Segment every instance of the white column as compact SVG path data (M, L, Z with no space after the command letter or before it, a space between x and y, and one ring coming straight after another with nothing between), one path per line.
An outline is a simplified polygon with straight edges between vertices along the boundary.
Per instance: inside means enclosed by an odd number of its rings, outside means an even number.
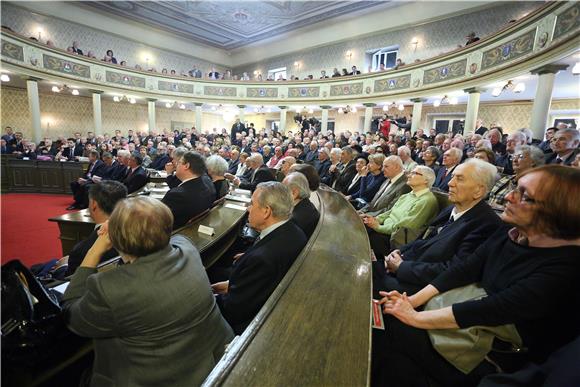
M466 111L466 116L464 126L464 134L467 134L476 131L476 123L479 113L479 105L481 93L482 90L478 88L470 88L463 91L468 93L468 99Z
M288 110L287 106L279 106L280 110L279 128L278 129L280 133L285 133L286 131L286 120L287 110Z
M240 120L241 123L244 123L244 117L245 109L246 105L237 105L237 106L239 109L238 116Z
M93 110L94 128L94 132L95 136L99 136L103 134L102 127L102 122L101 101L101 97L102 91L95 90L91 90L92 94Z
M324 105L323 105L319 107L323 108L322 109L322 113L321 120L322 118L321 127L321 132L325 134L327 134L326 133L328 129L328 117L330 106Z
M530 125L530 129L533 133L533 137L537 139L543 139L545 130L548 125L547 121L550 108L554 83L556 73L561 70L565 70L569 65L547 65L531 71L532 74L538 74L538 81L536 93L533 104Z
M364 133L368 133L370 132L373 114L373 109L376 104L372 103L367 103L363 104L365 107L364 126L363 131Z
M42 140L41 125L39 98L37 79L35 78L30 78L26 80L27 86L27 91L31 120L31 124L33 131L33 138L34 142L38 144Z
M148 100L148 128L149 134L153 133L156 129L156 116L155 105L156 99L150 98Z
M422 116L422 110L423 102L425 102L425 100L418 98L410 99L413 103L412 119L411 126L411 133L413 134L418 130L416 129L420 129L420 125Z
M201 133L202 121L202 107L203 103L195 103L195 128L197 129L198 133Z

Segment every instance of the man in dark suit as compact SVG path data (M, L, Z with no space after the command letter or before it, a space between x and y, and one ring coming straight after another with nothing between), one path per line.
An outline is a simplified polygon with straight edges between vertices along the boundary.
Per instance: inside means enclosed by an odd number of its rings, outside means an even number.
M555 133L551 141L551 149L555 152L546 158L546 164L558 164L570 166L577 156L575 155L579 152L578 148L580 143L580 132L576 129L561 129Z
M476 124L475 134L477 134L483 136L488 130L488 128L483 126L483 120L479 119L477 119Z
M318 145L316 141L317 140L312 140L309 145L309 151L307 152L305 157L304 162L314 166L316 166L318 161Z
M383 162L383 173L386 179L381 186L371 201L358 212L360 213L375 217L388 210L394 205L401 195L408 193L412 190L407 184L403 163L399 156L392 155L386 158Z
M74 201L72 205L67 208L67 210L70 210L82 208L83 201L84 193L83 186L93 181L92 180L93 176L103 176L107 168L107 167L103 161L99 160L99 152L95 150L90 152L89 157L90 164L89 165L86 173L80 178L76 181L70 182L70 187L73 194Z
M176 175L181 182L178 186L167 192L161 201L168 206L173 214L174 219L173 226L174 230L183 226L192 218L211 207L216 198L216 192L211 179L207 174L204 158L198 152L190 151L183 155L177 163Z
M460 162L463 156L463 154L461 150L457 148L449 148L443 155L443 166L439 170L437 174L435 182L432 188L436 188L441 191L448 192L449 190L448 184L452 177L452 173L455 168Z
M262 155L258 153L252 153L250 157L247 160L248 165L251 172L248 179L243 177L241 179L237 177L230 176L225 176L231 178L233 177L233 181L234 185L242 189L249 190L253 192L258 184L263 182L274 181L276 180L274 175L270 169L264 164Z
M237 118L235 122L232 126L230 135L232 143L236 140L236 135L237 133L241 133L246 130L245 125L242 123L241 123L239 118Z
M333 188L337 191L342 193L346 195L349 187L354 177L357 173L356 168L356 161L354 158L355 154L353 149L349 146L342 147L341 158L341 163L345 166L340 172L336 167L330 172L335 176L331 179L334 181Z
M68 256L68 266L66 272L67 276L72 275L81 263L88 251L93 245L98 237L98 231L102 224L108 220L116 204L127 196L127 190L125 186L119 182L110 180L104 181L98 184L92 184L89 190L89 203L88 207L91 217L97 225L89 236L74 246ZM120 255L115 249L109 249L101 258L101 263Z
M229 162L228 163L228 170L227 172L233 175L235 175L237 171L238 166L240 162L239 158L240 154L239 150L235 149L232 149L230 153L231 158Z
M321 182L328 185L330 182L331 176L329 170L331 165L330 156L330 152L328 148L324 146L319 149L318 158L318 163L316 166L316 168L321 180Z
M551 139L552 139L554 135L558 130L556 127L551 127L546 129L545 134L545 140L541 142L538 146L545 154L551 154L552 152L550 145L551 145Z
M212 285L214 292L219 294L216 299L223 315L232 327L236 334L241 334L260 310L283 278L306 244L307 239L302 230L293 222L289 220L292 212L292 199L289 189L280 182L267 182L259 185L253 194L248 218L250 226L261 233L258 239L234 264L229 281L219 282Z
M283 182L290 190L293 200L294 208L292 212L291 220L299 226L308 238L310 238L316 228L320 216L319 212L310 200L311 193L309 188L308 181L304 175L298 172L292 172L284 178Z
M148 175L145 169L141 166L142 162L142 157L139 153L134 153L130 156L128 164L129 170L127 175L123 181L123 183L127 188L129 194L135 192L144 186L148 181Z
M350 75L360 75L361 73L357 68L356 66L352 66L351 71L349 74Z
M160 144L157 148L156 156L152 163L150 164L148 168L158 170L164 170L166 164L171 161L171 159L167 152L165 145Z
M78 41L73 41L73 45L72 46L73 52L79 55L83 55L83 51L79 48L78 47Z
M433 221L423 237L404 246L399 250L394 250L383 260L378 257L375 267L375 285L382 289L404 291L411 295L431 282L437 275L446 270L453 261L461 260L470 255L496 231L502 224L499 217L484 200L494 183L496 171L493 165L478 159L471 159L456 167L449 185L449 200L454 204L441 212Z
M514 154L519 147L526 144L526 135L521 132L514 132L507 137L506 144L506 153L496 158L496 166L500 168L500 172L505 175L514 175L513 162Z

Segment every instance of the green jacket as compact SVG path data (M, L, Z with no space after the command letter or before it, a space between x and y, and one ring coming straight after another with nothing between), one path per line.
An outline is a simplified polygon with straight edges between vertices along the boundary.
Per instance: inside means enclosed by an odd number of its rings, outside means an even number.
M401 228L405 228L413 230L418 230L427 225L439 211L437 200L432 192L428 191L421 193L418 197L414 192L410 192L401 196L390 210L376 217L380 224L376 231L380 233L391 235Z

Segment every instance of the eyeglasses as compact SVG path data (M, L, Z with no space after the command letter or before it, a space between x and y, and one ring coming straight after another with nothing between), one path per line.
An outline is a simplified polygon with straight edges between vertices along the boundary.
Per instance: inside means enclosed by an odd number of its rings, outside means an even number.
M525 159L527 155L526 155L522 153L523 154L517 154L513 156L514 160L521 160Z
M512 194L516 200L522 203L523 203L535 204L539 202L535 199L528 196L523 187L515 187L507 194Z

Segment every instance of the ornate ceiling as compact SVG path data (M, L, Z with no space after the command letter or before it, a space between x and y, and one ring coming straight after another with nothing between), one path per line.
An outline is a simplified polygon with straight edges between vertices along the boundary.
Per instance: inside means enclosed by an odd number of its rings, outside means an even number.
M339 16L369 12L377 6L383 8L391 5L392 1L218 1L187 1L98 1L82 2L82 4L129 20L147 24L211 46L227 50L237 48L266 39L277 37L302 27L333 19Z

